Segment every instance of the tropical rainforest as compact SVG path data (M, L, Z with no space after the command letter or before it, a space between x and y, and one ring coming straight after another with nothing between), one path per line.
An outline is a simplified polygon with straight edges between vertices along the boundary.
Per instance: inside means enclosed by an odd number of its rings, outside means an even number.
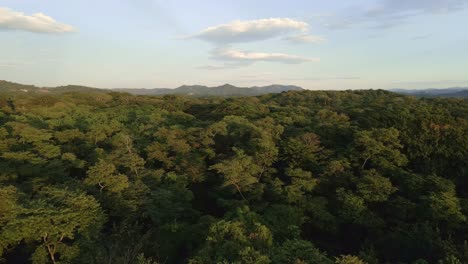
M405 263L412 264L468 264L468 102L464 99L418 98L380 90L356 91L291 91L254 97L206 98L173 95L155 96L137 96L119 92L99 93L74 92L55 94L10 92L0 93L0 263L82 263L153 264L172 263L209 264L213 263L302 264L306 263L347 264Z

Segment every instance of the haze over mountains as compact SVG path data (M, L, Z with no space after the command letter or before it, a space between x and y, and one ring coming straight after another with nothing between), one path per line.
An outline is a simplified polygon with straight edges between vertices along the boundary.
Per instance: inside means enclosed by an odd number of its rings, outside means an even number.
M76 85L72 85L53 87L39 87L32 85L26 85L5 81L0 81L0 92L21 92L44 93L52 93L57 94L69 92L99 93L118 92L123 92L138 95L184 95L200 97L207 96L217 96L221 97L236 96L254 96L273 93L279 93L289 91L300 91L305 89L298 86L290 85L273 85L265 86L239 87L228 84L214 87L210 87L201 85L184 85L174 89L168 88L141 89L135 88L126 88L104 89ZM388 90L397 93L420 97L447 97L468 98L468 87L454 87L443 89L390 89Z
M278 93L286 91L294 90L296 91L303 90L303 88L297 86L287 85L272 85L260 87L256 86L252 87L237 87L229 84L225 84L220 86L215 87L211 87L199 85L184 85L174 89L163 88L149 89L114 89L112 90L126 92L133 94L144 95L153 95L176 94L184 95L201 96L252 96L271 93Z
M437 89L424 89L420 90L416 89L390 89L390 91L398 93L411 95L419 97L457 97L468 98L468 87L451 87L453 88Z

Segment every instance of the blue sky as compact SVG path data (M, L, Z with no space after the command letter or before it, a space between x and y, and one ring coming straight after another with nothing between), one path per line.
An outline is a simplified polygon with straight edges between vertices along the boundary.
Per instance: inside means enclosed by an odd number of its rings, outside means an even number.
M92 0L0 0L0 79L43 86L77 84L108 88L171 88L186 84L220 85L226 83L242 86L268 85L273 83L298 85L308 89L428 88L435 88L468 85L468 0L358 0L354 1L330 0L249 1L179 0Z

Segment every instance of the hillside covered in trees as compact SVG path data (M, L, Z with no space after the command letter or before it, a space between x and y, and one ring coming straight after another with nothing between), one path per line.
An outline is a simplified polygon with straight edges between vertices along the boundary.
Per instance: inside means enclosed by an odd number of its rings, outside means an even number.
M161 96L138 96L114 92L42 94L11 91L0 95L0 263L135 263L144 264L167 263L235 263L280 264L318 263L357 264L362 263L455 264L468 263L468 101L461 99L420 99L379 90L328 92L292 91L255 97L223 98L197 98L171 95Z

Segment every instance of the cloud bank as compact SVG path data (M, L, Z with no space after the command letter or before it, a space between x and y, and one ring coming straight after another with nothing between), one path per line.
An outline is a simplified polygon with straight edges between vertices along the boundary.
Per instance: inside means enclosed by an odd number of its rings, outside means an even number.
M38 13L30 15L26 15L23 13L14 11L8 8L0 7L0 29L11 30L19 30L37 33L41 33L58 34L67 33L75 31L74 27L69 25L58 22L51 17L46 15L42 13Z
M212 52L212 59L226 62L221 65L211 65L198 67L200 69L215 70L236 68L253 64L260 61L290 64L296 64L306 62L319 61L319 58L308 58L300 56L281 53L254 52L238 50L231 48L231 44L248 43L282 37L285 40L295 43L317 43L325 41L325 38L309 34L309 24L305 22L289 18L269 18L243 21L239 20L224 24L209 27L196 34L189 37L199 39L215 45L216 47Z
M305 22L300 21L288 18L271 18L267 19L263 19L244 21L235 21L227 24L223 24L211 27L210 27L191 37L196 38L219 45L239 43L251 42L265 40L288 34L300 32L307 32L309 25Z

